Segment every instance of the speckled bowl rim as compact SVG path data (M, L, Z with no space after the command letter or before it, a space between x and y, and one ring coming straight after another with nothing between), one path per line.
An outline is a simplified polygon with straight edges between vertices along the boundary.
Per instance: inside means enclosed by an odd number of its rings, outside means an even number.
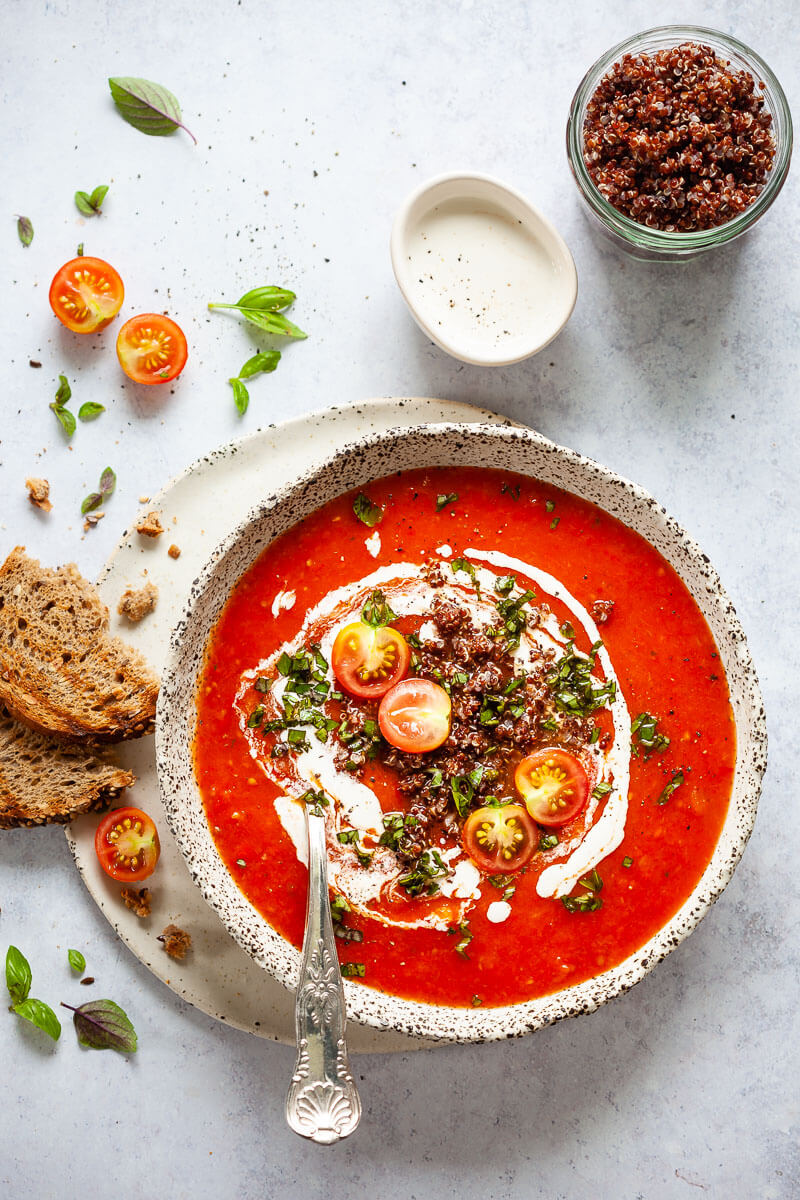
M737 736L737 758L730 807L712 858L689 898L655 935L619 965L584 982L537 999L503 1007L468 1009L409 1001L345 979L344 983L349 1017L371 1026L449 1042L480 1042L521 1036L564 1018L590 1012L634 986L695 928L726 887L752 833L767 755L766 720L757 676L737 614L708 556L650 494L609 469L530 430L475 424L423 424L369 435L345 447L296 482L263 499L217 549L192 587L183 614L172 634L157 712L156 751L160 791L170 827L188 865L193 879L235 940L263 967L289 989L296 985L300 953L269 924L241 893L213 843L194 776L191 753L195 725L194 695L208 635L238 579L272 539L333 497L378 477L415 466L476 465L504 469L538 478L590 500L645 537L673 565L696 600L715 637L729 685ZM399 454L416 451L413 461L398 467Z

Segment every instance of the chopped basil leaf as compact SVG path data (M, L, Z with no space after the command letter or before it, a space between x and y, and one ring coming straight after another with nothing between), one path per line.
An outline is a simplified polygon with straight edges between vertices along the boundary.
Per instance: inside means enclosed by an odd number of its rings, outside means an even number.
M264 713L264 709L263 705L258 705L253 710L247 720L247 727L251 729L258 727L262 721Z
M594 744L599 740L600 734L600 730L598 726L594 726L590 735L589 744Z
M573 642L568 641L562 658L556 662L554 670L548 677L547 682L553 693L556 705L562 711L570 715L587 717L614 700L616 693L616 685L613 679L602 682L592 675L598 650L603 643L598 642L593 645L588 656L575 654Z
M606 782L602 781L596 785L591 795L593 799L600 799L609 794L612 790L612 785Z
M554 833L550 833L541 835L539 842L539 851L545 851L553 848L559 844L558 836Z
M383 511L381 507L371 501L369 497L364 493L360 492L355 499L353 503L353 511L356 517L366 525L371 528L378 524L382 519L383 515Z
M555 530L560 522L560 517L555 517L552 521L550 525L550 530Z
M459 776L451 779L450 784L452 797L457 811L462 820L466 818L474 796L475 786L470 776Z
M672 779L667 783L663 790L655 801L656 805L661 806L667 803L676 790L685 782L685 777L682 769L673 775Z
M266 694L270 689L272 681L268 678L260 675L256 680L254 684L254 690L259 693Z
M511 592L516 584L516 575L510 574L503 577L499 577L495 583L495 591L499 594L505 596Z
M454 574L460 571L465 572L469 577L475 589L477 595L480 596L480 587L474 565L463 557L454 559L449 563Z
M438 879L449 875L450 871L442 859L438 851L430 847L426 847L411 870L399 877L397 882L412 896L418 896L424 893L430 896L437 894L439 890Z
M236 860L237 865L243 868L246 867L246 860L240 858Z
M622 866L625 868L630 868L633 864L633 859L629 856L625 856L622 861Z
M547 513L552 513L555 508L555 504L553 500L549 499L545 501L545 506Z
M638 752L639 748L644 749L647 758L654 753L659 753L667 749L670 744L670 738L665 734L657 730L658 719L651 714L644 712L639 714L631 724L631 731L639 745L634 744L634 753Z
M459 495L456 493L449 493L447 494L440 494L437 496L436 507L436 511L440 512L450 504L454 503L459 500Z
M362 979L365 975L365 967L364 963L347 962L341 964L340 968L341 974L344 978L358 977Z
M501 486L501 494L509 494L515 502L519 499L521 489L520 485L510 485L505 482Z
M463 935L454 948L456 953L462 957L468 959L467 949L474 935L471 931L468 922L461 922L458 927L458 931Z
M396 620L396 615L390 607L383 592L376 588L371 594L363 608L361 614L361 621L374 628L379 628L389 625L391 621Z

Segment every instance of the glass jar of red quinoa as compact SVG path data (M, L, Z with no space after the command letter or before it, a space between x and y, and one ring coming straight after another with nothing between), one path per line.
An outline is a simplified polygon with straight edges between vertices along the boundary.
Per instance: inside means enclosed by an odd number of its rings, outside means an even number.
M679 261L730 241L748 230L772 204L786 179L792 151L792 123L786 97L775 75L758 55L733 37L700 26L667 26L637 34L609 50L587 71L572 100L567 128L567 156L582 198L609 239L638 258Z

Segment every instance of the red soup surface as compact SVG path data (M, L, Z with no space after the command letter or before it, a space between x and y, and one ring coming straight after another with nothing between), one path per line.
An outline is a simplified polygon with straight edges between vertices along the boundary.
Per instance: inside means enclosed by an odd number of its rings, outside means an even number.
M243 893L281 935L301 946L308 872L298 856L303 802L325 813L342 972L373 988L413 1000L460 1006L498 1006L532 999L579 983L620 963L655 934L687 900L710 860L727 812L735 765L735 731L725 676L711 632L678 574L647 541L592 503L527 477L471 467L400 472L327 504L274 541L237 583L212 633L197 693L196 775L217 849ZM376 692L400 676L427 679L419 719L450 722L450 737L431 752L386 742ZM332 641L345 628L334 656L337 676L330 669Z

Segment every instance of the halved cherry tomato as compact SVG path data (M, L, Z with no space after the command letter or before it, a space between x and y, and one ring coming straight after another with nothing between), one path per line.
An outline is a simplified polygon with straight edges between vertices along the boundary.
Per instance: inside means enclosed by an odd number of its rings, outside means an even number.
M515 784L522 796L529 813L538 824L546 826L562 826L584 809L588 796L588 779L582 763L573 755L559 748L543 748L524 758L519 764L515 773Z
M135 382L150 385L168 382L176 378L184 368L188 356L186 339L179 325L162 314L148 313L136 316L128 320L119 331L116 348L119 361L125 374Z
M70 330L80 333L91 333L104 327L116 316L122 306L125 288L117 271L103 260L83 255L64 264L55 275L49 290L49 302L56 316Z
M422 753L436 749L447 739L450 731L451 701L446 691L436 683L423 678L409 678L401 681L391 688L382 699L378 713L378 719L381 732L389 743L401 750L412 753Z
M99 824L95 836L95 850L102 869L112 878L124 881L135 881L149 877L154 871L160 855L160 845L156 826L150 817L142 811L132 807L124 807L108 813Z
M524 807L518 804L507 804L502 806L481 808L469 814L463 827L463 842L466 852L481 869L488 872L511 873L520 869L531 859L538 843L539 838L534 824Z
M385 695L391 687L405 677L410 661L410 649L404 637L391 627L385 626L376 628L360 621L348 624L338 634L332 647L331 664L337 680L347 692L361 698L375 699Z

